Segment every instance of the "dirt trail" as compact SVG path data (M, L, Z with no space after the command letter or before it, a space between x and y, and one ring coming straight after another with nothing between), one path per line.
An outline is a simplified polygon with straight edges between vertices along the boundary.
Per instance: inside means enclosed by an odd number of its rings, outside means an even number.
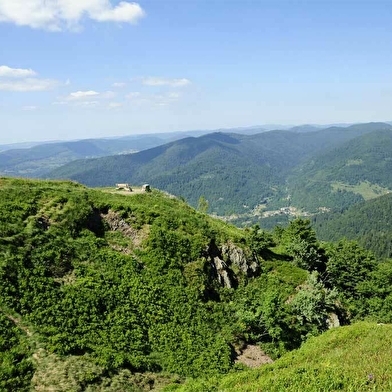
M262 365L266 364L273 363L273 360L261 350L259 346L253 345L247 345L245 349L242 350L240 354L235 361L237 363L241 363L251 368L256 368Z

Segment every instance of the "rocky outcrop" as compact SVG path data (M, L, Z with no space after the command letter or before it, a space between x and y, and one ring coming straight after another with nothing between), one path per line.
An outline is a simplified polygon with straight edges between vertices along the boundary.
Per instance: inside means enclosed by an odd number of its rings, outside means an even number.
M327 327L328 329L335 328L340 326L340 321L338 315L335 313L331 313L328 315L328 319L326 321Z
M230 242L226 243L219 247L212 241L206 251L206 257L210 260L215 272L215 277L221 285L228 288L232 288L238 286L238 280L241 276L252 277L258 276L260 272L260 267L257 261L247 255L243 249Z
M221 246L221 252L224 259L229 261L231 265L237 267L242 273L248 277L253 277L258 275L260 271L260 267L258 262L252 258L247 257L244 250L230 242L229 242Z
M101 214L102 219L109 227L111 231L119 231L125 236L132 240L134 246L139 247L144 237L143 235L143 231L137 230L131 226L122 218L118 212L111 210L109 210L107 214Z

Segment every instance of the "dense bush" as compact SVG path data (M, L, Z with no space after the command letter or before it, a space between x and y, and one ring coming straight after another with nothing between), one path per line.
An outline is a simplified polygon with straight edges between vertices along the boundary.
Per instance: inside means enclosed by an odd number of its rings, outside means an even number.
M308 337L322 333L327 327L326 320L330 313L344 314L343 322L364 318L386 322L392 321L392 269L389 263L377 263L375 257L354 242L342 241L336 244L320 244L307 220L295 220L285 229L279 228L270 234L256 226L243 231L190 208L186 203L156 191L126 196L88 189L75 183L0 179L0 270L1 360L3 364L0 382L15 389L26 389L34 372L26 331L10 319L11 312L32 325L45 355L63 359L80 358L86 369L95 369L89 377L76 377L89 385L102 383L103 379L136 372L163 372L184 376L213 378L232 369L235 355L234 347L249 343L261 344L275 358L300 346ZM229 244L257 266L258 276L252 276L231 265L231 261L219 253L222 246ZM214 262L218 256L236 282L231 289L219 284L219 272Z

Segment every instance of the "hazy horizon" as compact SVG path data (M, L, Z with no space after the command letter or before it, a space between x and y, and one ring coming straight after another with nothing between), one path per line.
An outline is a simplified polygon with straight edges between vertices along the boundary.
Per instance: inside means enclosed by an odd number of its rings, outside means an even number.
M0 66L0 145L32 141L68 140L122 136L135 134L224 129L272 123L286 125L377 122L390 121L390 103L392 99L392 31L389 27L392 3L385 1L241 1L137 1L68 0L64 2L29 0L0 0L0 33L3 38Z

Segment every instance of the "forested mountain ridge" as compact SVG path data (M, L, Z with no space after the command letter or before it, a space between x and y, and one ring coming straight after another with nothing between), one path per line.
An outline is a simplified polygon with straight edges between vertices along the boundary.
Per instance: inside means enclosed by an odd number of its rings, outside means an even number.
M15 149L11 149L4 151L0 151L0 175L31 177L38 177L51 170L72 161L79 159L104 156L138 151L142 149L150 148L165 143L165 139L152 136L146 136L142 138L97 139L89 139L77 141L63 142L55 142L48 144L40 144L31 148Z
M357 201L379 196L392 190L392 129L383 129L374 131L348 141L337 147L323 152L299 165L288 178L288 186L292 194L292 204L301 207L305 207L309 210L314 211L321 206L340 209L345 208Z
M94 160L75 161L48 174L49 178L70 178L90 186L108 186L120 182L139 184L147 182L158 188L183 197L195 207L201 195L209 201L209 211L221 215L233 213L245 214L252 213L253 208L267 203L267 208L287 207L289 198L303 208L301 191L305 186L301 183L309 179L310 183L315 181L309 168L323 154L357 137L361 137L376 130L392 129L392 125L381 123L356 124L346 128L331 127L324 130L298 133L291 131L273 131L252 135L243 135L219 133L208 134L197 138L187 138L134 154L130 155L106 157ZM361 195L357 195L349 189L341 189L334 197L333 201L336 205L351 203L362 200ZM318 197L315 203L309 203L307 207L313 210L326 205ZM310 174L300 176L306 169ZM299 169L289 176L297 166ZM331 183L323 185L329 189Z
M228 225L190 207L182 201L155 190L150 193L122 194L111 189L105 191L90 189L72 182L40 181L0 178L0 389L13 390L49 389L59 391L148 390L177 380L179 384L187 377L198 378L202 384L219 379L228 372L240 375L244 365L235 362L247 344L258 344L271 356L278 357L297 347L311 336L318 335L337 323L348 323L365 318L377 322L391 323L392 267L390 262L378 263L376 258L353 242L342 240L335 244L321 244L307 221L295 220L285 229L279 228L270 233L260 230L257 226L243 230ZM357 385L358 375L346 385ZM383 377L379 383L383 385L391 379Z
M342 211L328 213L316 215L312 220L313 227L316 231L319 238L326 241L336 241L343 237L357 241L364 247L371 250L380 257L392 258L392 193L364 202L358 203Z
M0 145L0 175L17 176L35 178L39 177L60 166L78 159L82 159L128 153L132 153L152 148L173 141L188 137L194 137L213 132L206 130L192 130L194 131L173 132L144 134L138 134L120 137L87 139L68 141L63 141L20 143L8 145ZM254 127L244 127L225 130L228 132L233 131L240 134L253 134L266 131L261 127L258 126Z

